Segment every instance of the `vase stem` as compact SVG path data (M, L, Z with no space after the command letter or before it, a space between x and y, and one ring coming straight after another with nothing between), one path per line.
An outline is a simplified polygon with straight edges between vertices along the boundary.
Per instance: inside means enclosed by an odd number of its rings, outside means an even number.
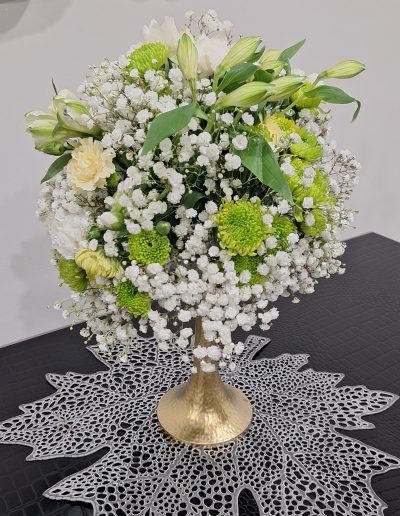
M177 386L166 393L160 401L157 412L159 421L163 429L175 439L192 444L210 446L233 440L244 432L251 423L252 415L252 410L250 402L244 394L234 387L221 382L217 364L207 356L204 360L215 365L215 371L207 373L202 370L200 360L195 357L194 365L197 369L197 373L192 374L188 382ZM202 325L201 317L197 317L195 332L195 346L208 347L216 343L205 340Z

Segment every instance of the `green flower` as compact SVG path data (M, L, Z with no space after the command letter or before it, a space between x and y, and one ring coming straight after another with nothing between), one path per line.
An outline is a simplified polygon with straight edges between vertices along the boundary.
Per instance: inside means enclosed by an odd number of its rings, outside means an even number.
M123 269L117 259L108 257L104 255L104 250L100 248L96 252L89 249L83 249L77 252L75 256L75 260L76 264L83 268L86 272L90 280L94 280L95 276L98 276L109 279L113 278L119 272L123 272Z
M285 177L291 190L294 201L297 206L301 206L305 197L313 197L314 205L335 204L335 199L327 194L329 189L327 176L326 176L317 170L312 184L309 188L305 188L300 182L303 176L304 170L311 165L310 164L300 159L296 158L291 161L292 166L295 168L295 173L290 177Z
M326 228L326 221L324 213L318 208L315 208L309 211L315 217L315 223L311 226L307 226L303 221L300 225L300 228L303 233L313 236L319 236Z
M153 263L157 263L164 265L170 253L171 249L170 243L168 237L160 235L155 229L148 231L143 230L137 235L130 235L128 239L128 243L130 247L130 254L129 256L131 260L135 260L139 263L146 265Z
M320 97L308 98L305 97L299 101L296 105L296 109L299 110L306 108L311 109L315 115L317 113L316 109L322 101ZM307 81L303 87L301 88L290 97L290 101L293 102L299 98L303 93L311 87L312 83Z
M116 286L117 296L117 306L122 307L126 307L129 313L133 313L134 317L145 316L151 308L151 299L147 292L138 292L136 287L132 283L130 280L125 282L121 282Z
M269 228L262 220L261 207L260 199L254 203L246 201L248 197L246 194L241 200L229 202L224 199L215 218L215 222L218 228L218 236L220 239L220 245L222 249L227 249L230 255L234 256L238 254L242 256L255 256L257 250L261 250Z
M68 260L60 259L57 265L60 274L60 278L73 290L78 292L82 292L86 290L87 286L87 277L84 269L83 269L76 264L75 260Z
M143 76L147 70L156 70L160 69L167 59L169 51L167 47L161 43L157 42L158 43L148 43L135 50L126 58L130 60L130 64L123 70L128 73L134 69L138 70L140 75ZM158 63L154 64L156 60Z
M297 231L296 225L287 217L281 217L277 214L273 218L272 226L275 230L274 236L277 240L277 246L268 252L274 254L278 251L285 251L289 247L289 243L287 239L288 235L292 233L296 233Z
M265 282L265 278L260 274L258 273L257 268L259 264L264 263L263 258L257 255L253 256L243 256L237 255L232 257L232 260L235 264L235 270L238 276L239 276L242 271L247 270L251 273L251 277L250 281L245 285L252 286L256 284L262 284ZM240 282L238 286L241 286Z
M315 161L323 156L323 150L321 146L317 144L317 138L315 135L311 135L303 128L298 128L297 132L302 140L297 144L291 144L290 149L291 153L301 158L311 162Z

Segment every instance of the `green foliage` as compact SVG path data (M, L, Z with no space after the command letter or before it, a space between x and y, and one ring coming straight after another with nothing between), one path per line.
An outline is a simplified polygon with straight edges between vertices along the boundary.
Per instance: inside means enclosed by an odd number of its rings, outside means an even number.
M358 106L352 118L351 122L354 122L358 116L361 108L361 102L345 93L344 91L339 88L331 86L323 85L315 88L309 92L305 93L305 97L309 98L313 98L317 97L323 100L328 103L335 104L347 104L351 103L356 102Z
M57 265L60 274L60 278L73 290L77 292L84 292L87 287L87 278L85 270L80 267L76 264L75 260L68 260L60 259Z
M137 235L130 235L128 238L128 242L130 249L129 259L136 261L141 264L148 265L152 263L157 263L164 265L170 253L171 249L170 243L168 237L161 235L154 229L150 231L143 230Z
M45 182L49 180L56 175L62 170L63 170L70 160L73 154L69 153L61 156L52 163L43 179L42 178L41 183Z

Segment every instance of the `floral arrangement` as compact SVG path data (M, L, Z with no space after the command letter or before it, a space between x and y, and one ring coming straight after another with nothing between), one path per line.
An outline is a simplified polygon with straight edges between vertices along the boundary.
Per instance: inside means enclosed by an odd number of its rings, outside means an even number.
M357 103L356 119L361 103L337 87L324 85L324 80L352 78L366 68L358 61L346 61L313 76L291 67L290 61L305 41L284 50L265 50L259 37L246 37L233 44L230 21L220 22L214 9L195 20L192 11L186 13L187 25L179 32L172 17L166 17L160 25L154 20L143 31L143 40L115 61L104 60L78 88L80 99L68 90L56 91L48 112L32 111L26 114L26 127L35 139L36 149L57 157L44 177L37 216L46 223L54 252L52 263L58 269L61 282L71 287L71 298L54 303L64 316L87 322L81 333L88 341L95 335L101 349L110 349L117 340L127 343L120 360L127 361L129 344L151 327L161 351L172 347L188 364L191 352L201 360L207 357L234 371L236 355L242 353L244 344L232 342L232 332L239 327L248 332L259 322L262 330L268 330L279 311L270 305L281 296L293 296L293 303L299 302L298 294L311 294L319 278L345 272L339 259L346 246L340 240L341 232L352 224L354 213L344 205L357 182L360 166L349 151L337 152L335 141L328 138L331 116L325 104ZM202 317L204 337L215 344L207 348L191 345L192 328L185 325L198 316ZM200 362L205 372L216 368L209 360Z

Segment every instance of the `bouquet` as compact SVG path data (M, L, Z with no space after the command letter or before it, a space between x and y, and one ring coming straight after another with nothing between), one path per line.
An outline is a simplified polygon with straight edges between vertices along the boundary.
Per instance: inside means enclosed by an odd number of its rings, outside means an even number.
M109 350L117 340L126 344L120 360L127 361L129 345L152 329L160 350L180 352L183 363L189 363L191 353L200 360L203 372L215 371L215 365L235 370L235 356L243 352L244 343L232 341L232 333L239 327L248 332L259 322L261 330L268 330L279 311L270 305L283 295L299 302L298 294L311 294L320 278L345 272L339 259L346 246L340 239L341 232L352 224L354 213L344 205L358 180L359 164L348 150L337 152L335 140L329 140L330 104L357 103L356 119L361 103L339 88L324 84L325 80L353 78L366 68L358 61L345 61L313 76L292 67L289 62L306 41L282 50L260 48L261 37L245 37L233 44L230 21L220 22L214 9L196 19L192 11L186 13L187 25L179 32L172 17L167 16L161 24L153 20L143 31L143 43L136 44L117 60L90 67L91 74L78 89L79 99L69 90L56 91L48 112L32 111L26 114L26 128L34 137L37 150L57 157L45 174L36 216L46 223L54 254L51 262L58 270L61 281L71 288L71 296L53 305L67 318L73 315L73 322L87 321L80 333L89 341L94 336L101 350ZM190 321L200 316L205 339L214 343L209 347L193 346Z

